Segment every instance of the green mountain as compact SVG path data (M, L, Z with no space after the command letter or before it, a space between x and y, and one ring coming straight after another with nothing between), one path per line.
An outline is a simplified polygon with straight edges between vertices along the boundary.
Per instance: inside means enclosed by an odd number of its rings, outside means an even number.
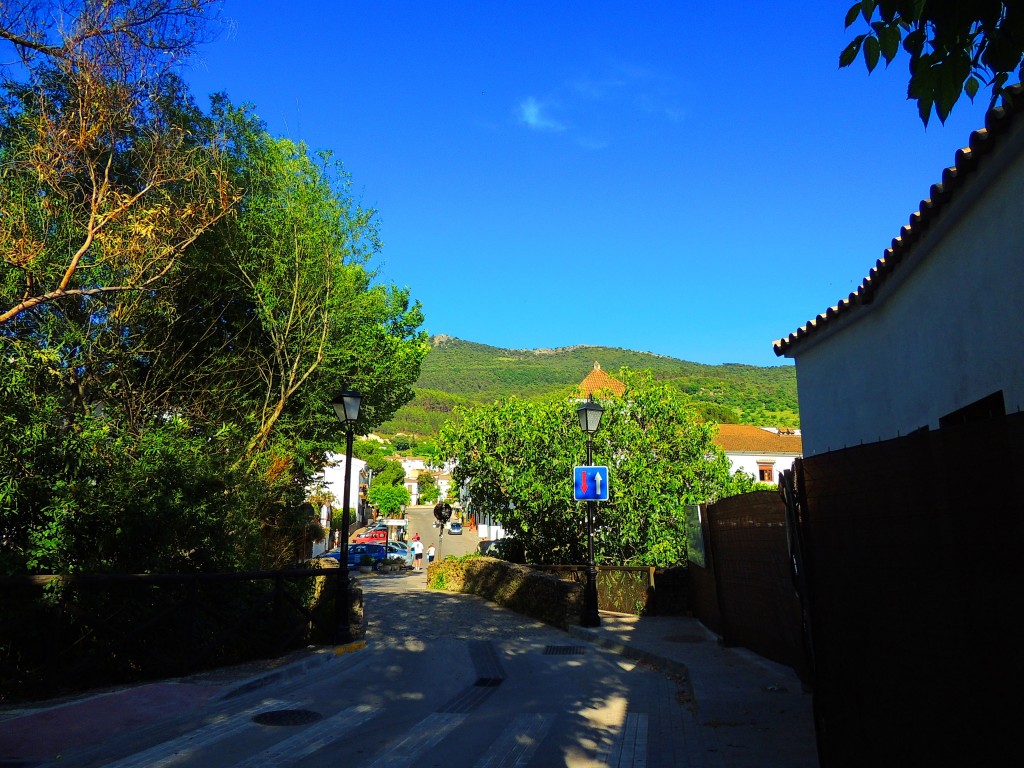
M512 394L524 398L544 396L564 390L567 396L593 368L595 361L613 377L620 367L650 371L658 378L680 389L690 398L702 415L721 423L740 423L786 427L799 427L795 368L791 366L760 367L740 364L706 365L648 353L607 347L578 346L555 349L517 350L503 349L440 335L431 338L432 348L425 358L415 389L415 398L377 431L385 435L400 433L428 436L436 434L454 407L489 403Z

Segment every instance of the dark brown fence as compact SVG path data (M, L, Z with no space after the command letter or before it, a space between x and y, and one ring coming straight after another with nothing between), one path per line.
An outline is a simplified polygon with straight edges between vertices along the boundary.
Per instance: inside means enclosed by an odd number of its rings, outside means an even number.
M802 637L800 604L787 557L786 507L778 491L762 491L725 499L709 507L706 512L712 566L714 574L719 620L718 630L724 644L746 647L761 655L792 667L804 680L809 677Z
M803 595L813 651L813 687L819 751L824 766L963 764L1000 765L1021 751L1018 733L1024 677L1024 513L1022 480L1024 456L1024 418L1019 414L815 456L798 463L794 471L797 557L805 584Z
M333 581L321 570L300 569L262 572L166 575L99 575L0 577L0 700L49 697L63 692L147 679L175 676L257 658L269 658L312 642L330 642L333 623Z

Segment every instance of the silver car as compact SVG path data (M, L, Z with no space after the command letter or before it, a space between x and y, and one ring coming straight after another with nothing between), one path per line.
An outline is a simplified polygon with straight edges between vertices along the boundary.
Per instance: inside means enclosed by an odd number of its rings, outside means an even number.
M406 544L399 542L389 541L387 545L388 555L389 558L398 558L402 559L406 567L412 567L414 559L414 553L410 550Z

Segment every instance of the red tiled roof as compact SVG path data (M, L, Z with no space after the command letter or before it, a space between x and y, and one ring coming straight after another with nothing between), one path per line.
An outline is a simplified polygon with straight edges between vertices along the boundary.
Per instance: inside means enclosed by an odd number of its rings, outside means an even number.
M727 453L748 452L775 455L791 454L802 455L802 436L793 434L778 434L756 426L728 424L720 424L714 442Z
M603 393L610 393L616 396L622 395L625 390L625 385L602 370L599 363L595 361L594 368L579 385L578 390L579 396L584 398Z
M798 343L837 318L846 314L858 306L871 303L877 290L886 281L905 259L913 246L977 169L980 159L991 152L1001 135L1008 131L1017 111L1024 102L1024 85L1018 84L1006 90L1014 101L1010 105L989 109L985 117L985 128L970 133L969 146L956 151L955 164L942 172L942 182L931 186L929 198L921 201L918 211L911 215L908 225L903 226L898 237L894 239L856 291L785 338L773 342L776 356L784 356Z

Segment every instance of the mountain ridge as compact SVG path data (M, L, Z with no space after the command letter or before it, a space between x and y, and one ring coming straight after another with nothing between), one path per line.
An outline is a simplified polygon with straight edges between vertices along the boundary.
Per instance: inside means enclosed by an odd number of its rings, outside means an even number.
M793 366L760 367L739 363L712 365L692 362L653 353L593 345L575 345L553 349L516 349L496 347L443 334L430 337L430 347L414 389L415 398L379 429L383 434L406 433L428 436L436 433L454 407L480 405L513 395L526 398L541 397L565 391L567 397L597 363L612 375L622 367L651 371L656 378L676 387L693 403L701 417L725 423L740 423L792 427L799 426L795 370Z

